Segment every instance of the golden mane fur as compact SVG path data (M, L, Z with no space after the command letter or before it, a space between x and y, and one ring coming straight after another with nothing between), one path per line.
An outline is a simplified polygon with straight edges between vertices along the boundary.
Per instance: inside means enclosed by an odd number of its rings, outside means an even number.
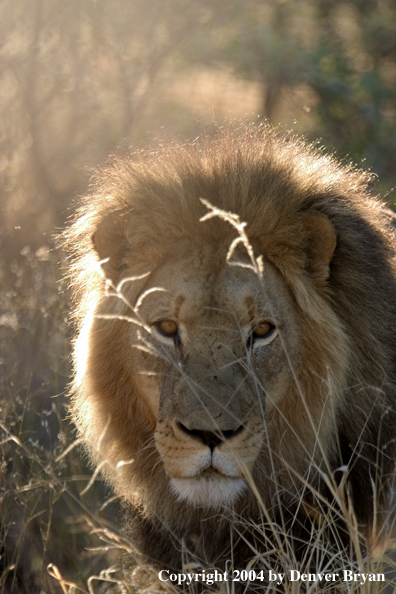
M158 567L182 567L181 543L192 555L221 567L230 556L230 525L240 534L250 530L246 523L260 523L263 507L274 522L296 523L297 537L309 522L301 506L306 481L330 500L331 493L320 476L334 474L338 482L347 467L349 492L359 524L369 530L375 525L374 510L384 513L388 505L390 477L395 461L396 305L395 233L392 214L380 199L369 194L370 175L338 161L297 138L277 133L267 127L248 127L241 131L220 131L215 139L200 139L191 145L173 146L114 160L99 172L91 193L82 200L73 225L64 233L64 244L72 255L71 275L77 336L74 353L76 374L71 405L74 419L95 463L131 508L131 528L140 551ZM222 358L213 352L226 344L222 331L233 323L221 298L229 285L237 309L239 290L250 313L266 290L266 273L269 277L269 299L281 319L278 338L249 350L254 330L246 330L246 340ZM218 490L212 475L197 491L185 459L209 448L221 451L225 475ZM235 402L222 408L228 423L211 426L208 419L197 425L203 409L194 391L203 376L202 396L213 419L220 405L212 391L216 380L220 394L232 381L228 368L247 388L230 387ZM231 221L241 222L255 256L250 260L242 241L232 255L245 269L226 262L228 248L239 234ZM144 314L159 307L159 298L172 300L172 315L161 300L162 318L180 326L171 347L159 327L160 314ZM177 311L206 291L211 292L224 276L220 297L209 297L203 309L191 309L179 320ZM242 539L233 546L234 564L240 568L254 555ZM183 336L192 336L194 327L200 338L184 353ZM248 324L241 313L236 325L242 337ZM196 325L198 315L212 324L205 332ZM211 207L218 209L218 215L202 220ZM207 379L204 369L216 370L220 371ZM261 262L265 273L261 280L257 271Z

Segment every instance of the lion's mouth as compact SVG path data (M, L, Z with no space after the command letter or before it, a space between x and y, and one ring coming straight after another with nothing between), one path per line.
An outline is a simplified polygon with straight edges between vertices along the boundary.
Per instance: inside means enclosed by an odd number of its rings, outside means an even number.
M170 478L170 484L172 490L179 500L184 500L190 503L196 507L208 507L213 508L226 507L232 505L247 486L246 482L243 478L237 477L229 477L222 474L217 470L211 466L196 476L191 478Z
M209 480L210 479L216 476L219 480L220 479L226 475L223 474L212 465L210 466L209 466L200 473L196 478L200 479L201 478ZM226 477L229 478L233 478L231 477Z

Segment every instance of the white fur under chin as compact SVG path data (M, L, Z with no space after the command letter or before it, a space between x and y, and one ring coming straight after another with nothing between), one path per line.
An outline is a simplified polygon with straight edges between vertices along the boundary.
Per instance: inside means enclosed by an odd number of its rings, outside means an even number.
M246 481L242 478L214 477L201 477L176 479L178 478L171 478L170 484L173 491L180 500L185 500L197 507L199 506L213 508L226 507L231 505L246 488Z

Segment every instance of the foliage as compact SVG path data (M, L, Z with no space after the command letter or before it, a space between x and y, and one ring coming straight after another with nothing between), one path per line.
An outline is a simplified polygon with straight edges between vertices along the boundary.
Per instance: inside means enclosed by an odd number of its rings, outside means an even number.
M228 35L221 36L212 53L205 56L214 62L227 61L240 76L262 82L262 97L261 114L273 121L282 121L282 104L296 102L293 115L300 127L301 109L305 108L310 114L308 133L314 137L321 137L325 145L336 149L342 157L346 155L357 161L365 160L388 186L395 184L394 169L396 150L396 6L391 0L275 0L262 3L252 0L242 3L234 3L237 14ZM298 89L305 90L306 105L297 106L296 95ZM218 36L218 32L213 32L213 37Z

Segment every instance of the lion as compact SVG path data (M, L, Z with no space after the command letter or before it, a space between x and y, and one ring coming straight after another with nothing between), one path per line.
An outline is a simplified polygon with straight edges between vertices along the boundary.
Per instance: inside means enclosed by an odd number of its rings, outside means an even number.
M72 388L72 416L94 462L131 511L128 523L141 558L158 568L181 569L189 558L224 569L229 559L241 570L255 555L268 551L270 541L256 532L265 522L289 527L294 549L301 549L301 534L310 532L318 511L342 506L340 490L361 531L367 535L380 530L387 512L395 458L396 332L396 283L394 218L381 199L370 194L371 174L341 162L306 141L270 128L248 126L239 130L220 130L215 138L199 138L193 143L140 152L112 161L98 173L92 193L82 200L73 225L64 233L64 243L72 255L71 278L76 329L74 348L75 377Z

